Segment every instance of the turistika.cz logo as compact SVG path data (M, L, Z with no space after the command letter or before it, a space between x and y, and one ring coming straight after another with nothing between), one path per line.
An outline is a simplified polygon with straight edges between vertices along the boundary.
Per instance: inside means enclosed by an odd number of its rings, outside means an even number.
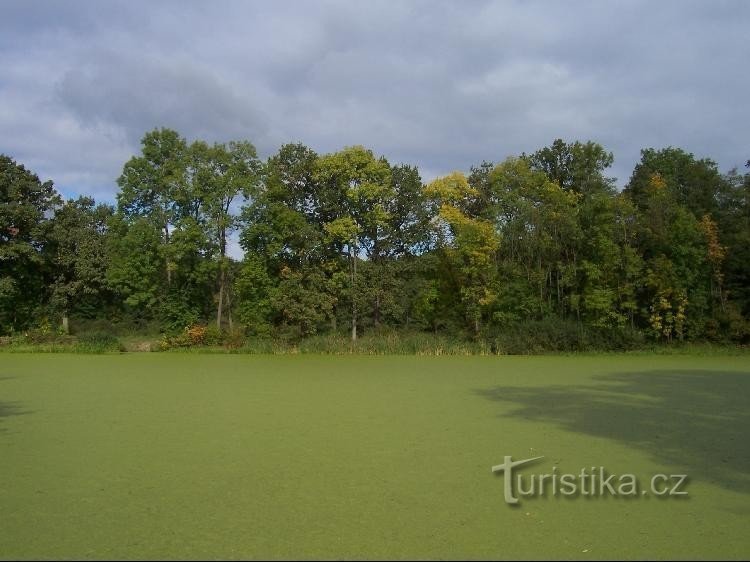
M563 496L570 497L587 496L602 497L607 496L640 497L652 494L658 497L674 497L687 496L685 489L687 482L687 475L675 474L656 474L652 476L648 487L642 486L634 474L608 474L604 467L584 467L577 473L560 473L555 465L550 473L524 475L514 469L542 460L543 456L514 461L511 456L504 456L504 463L492 467L492 472L496 474L502 473L504 477L504 495L506 503L513 505L519 504L519 496L525 497L542 496Z

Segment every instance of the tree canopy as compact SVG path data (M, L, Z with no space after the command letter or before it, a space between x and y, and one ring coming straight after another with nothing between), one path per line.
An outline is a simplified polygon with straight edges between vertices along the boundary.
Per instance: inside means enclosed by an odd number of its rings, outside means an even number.
M535 152L475 166L424 182L416 165L393 163L361 145L322 155L302 144L287 144L263 162L247 139L223 143L189 142L176 131L162 128L144 134L140 152L124 164L114 207L85 197L64 201L52 186L6 155L0 158L0 333L9 334L50 322L64 326L86 318L153 326L168 334L198 324L255 337L279 337L293 340L324 333L357 335L385 330L440 332L460 338L481 339L531 326L553 326L556 334L587 331L606 343L634 337L664 343L683 340L747 341L750 337L750 172L734 170L722 174L710 158L699 158L678 148L645 149L622 193L608 173L615 156L596 142L556 140ZM229 245L236 235L245 256L241 259L230 256Z

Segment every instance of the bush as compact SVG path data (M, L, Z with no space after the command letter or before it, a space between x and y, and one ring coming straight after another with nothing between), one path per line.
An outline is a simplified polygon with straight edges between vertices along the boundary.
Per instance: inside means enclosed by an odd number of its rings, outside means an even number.
M483 337L489 346L492 353L503 354L532 354L547 351L576 351L580 349L581 336L579 327L573 322L542 320L510 323L503 326L494 326L488 329Z
M215 346L219 346L223 344L225 337L225 333L218 329L217 325L210 325L203 328L205 329L203 341L203 345Z
M236 350L242 348L246 342L246 338L244 330L235 328L223 335L223 342L225 347L230 350Z
M207 338L208 330L206 326L198 325L193 325L185 328L185 334L187 338L188 344L192 346L196 346L205 345L207 342Z
M159 316L161 321L161 326L169 333L177 333L186 326L192 326L198 323L200 317L200 313L187 304L190 297L177 291L169 294L165 301L161 303Z
M111 334L118 337L132 337L155 336L161 332L161 326L158 320L145 320L126 315L121 317L115 316L111 316L107 318L83 318L79 316L71 316L70 321L71 335L82 334L97 332L103 332Z
M164 335L158 347L164 351L173 348L195 347L208 346L217 346L222 344L224 340L224 334L214 326L207 326L198 324L194 324L184 328L181 334L173 336Z
M627 328L599 329L585 326L574 321L554 318L517 322L503 326L494 326L485 333L484 338L493 354L534 354L547 352L624 351L637 349L643 346L645 341L641 332Z
M639 349L643 349L646 344L646 338L642 332L628 327L629 328L614 328L607 330L597 330L589 328L584 330L585 344L584 346L585 350L628 351Z
M333 334L309 337L302 340L292 349L302 353L382 355L388 354L399 355L409 354L424 355L458 355L485 354L487 351L481 342L475 342L447 336L421 332L397 332L392 330L382 329L360 335L356 342L352 342L348 334Z
M53 328L47 317L43 317L36 326L24 333L27 343L36 344L41 344L58 343L60 339L63 335Z
M77 339L74 350L81 352L100 353L112 351L125 351L124 347L120 342L116 336L106 332L92 332L90 333L80 334Z

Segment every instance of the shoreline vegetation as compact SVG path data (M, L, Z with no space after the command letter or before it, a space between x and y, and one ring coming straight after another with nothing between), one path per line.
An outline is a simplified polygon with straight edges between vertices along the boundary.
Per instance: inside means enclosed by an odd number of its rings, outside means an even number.
M202 349L271 353L526 354L633 350L750 344L750 171L720 173L715 162L672 147L644 150L623 191L608 174L615 156L596 142L555 140L550 146L425 181L416 166L392 163L361 145L322 155L301 144L288 144L264 161L249 141L210 144L200 140L190 142L176 131L163 128L145 133L140 152L124 163L113 205L85 197L65 201L53 186L8 156L0 155L0 333L9 349L92 351ZM239 244L242 258L231 255Z
M200 341L193 340L187 335L175 338L162 335L152 336L114 336L106 333L41 337L37 335L0 336L0 353L72 353L77 354L164 353L235 354L262 355L383 355L426 356L533 356L556 355L668 355L723 356L750 355L750 346L726 342L675 342L668 344L645 341L630 341L621 346L603 347L587 338L587 333L565 340L542 341L538 339L515 340L512 336L501 339L468 340L454 339L439 335L419 333L407 334L384 333L363 335L354 343L345 334L314 336L299 341L265 338L236 338L213 331Z

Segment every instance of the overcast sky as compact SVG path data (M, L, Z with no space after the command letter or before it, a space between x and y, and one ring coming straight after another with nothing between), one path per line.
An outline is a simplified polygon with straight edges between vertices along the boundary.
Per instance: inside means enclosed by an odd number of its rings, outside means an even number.
M677 146L717 161L723 172L750 159L750 1L665 2L477 2L340 1L322 2L241 2L67 1L0 0L0 150L53 182L65 195L86 194L113 201L117 176L147 130L165 125L188 137L216 141L248 138L265 158L285 142L300 141L322 153L361 143L392 161L418 165L425 179L486 160L497 161L550 144L556 138L598 141L616 154L612 174L624 185L643 147Z

